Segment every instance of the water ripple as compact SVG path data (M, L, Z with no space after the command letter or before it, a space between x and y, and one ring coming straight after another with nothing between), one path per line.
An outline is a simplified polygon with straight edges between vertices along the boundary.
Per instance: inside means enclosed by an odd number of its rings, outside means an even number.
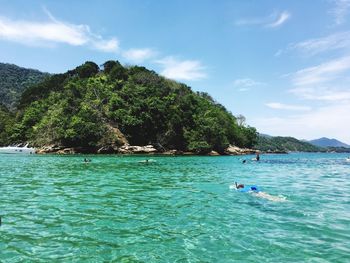
M199 262L349 262L350 248L350 167L343 154L291 154L263 156L261 162L249 162L243 165L239 157L151 157L156 161L148 164L138 162L145 157L89 156L92 162L87 164L82 163L83 156L18 156L0 155L0 212L3 223L0 229L0 262ZM241 193L228 188L234 181L259 185L263 190L263 196ZM275 202L275 198L284 199L288 202Z

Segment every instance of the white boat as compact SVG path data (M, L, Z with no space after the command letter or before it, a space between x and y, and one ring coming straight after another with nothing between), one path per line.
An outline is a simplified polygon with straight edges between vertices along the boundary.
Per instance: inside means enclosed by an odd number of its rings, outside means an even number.
M18 146L14 146L0 147L0 154L35 154L35 148L29 147L28 148L28 144L23 147Z

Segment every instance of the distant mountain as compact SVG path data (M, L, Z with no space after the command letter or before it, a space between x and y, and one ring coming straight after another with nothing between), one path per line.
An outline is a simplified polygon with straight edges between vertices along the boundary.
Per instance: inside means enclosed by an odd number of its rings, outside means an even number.
M324 137L321 138L313 140L310 140L309 143L311 143L313 145L321 147L339 147L350 148L350 145L344 143L340 141L335 139L331 139Z
M326 151L326 149L316 146L313 145L307 142L301 141L295 138L291 137L272 136L260 135L259 133L258 141L254 148L258 149L259 150L269 152L287 152L292 151L311 152L315 152Z
M272 136L267 134L259 133L259 136L269 138L274 137Z
M8 108L12 110L14 109L16 104L21 96L22 92L31 85L36 84L40 82L50 74L44 73L37 70L29 69L20 67L12 64L8 64L0 63L0 104L4 105Z

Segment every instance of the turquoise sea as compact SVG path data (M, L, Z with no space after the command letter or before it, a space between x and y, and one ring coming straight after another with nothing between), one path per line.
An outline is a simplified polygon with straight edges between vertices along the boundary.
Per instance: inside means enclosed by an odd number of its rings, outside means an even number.
M24 156L16 155L0 155L0 214L3 222L0 228L0 262L284 262L350 262L350 162L346 162L347 154L313 154L299 153L284 155L262 155L260 162L250 161L253 156L193 157L97 156L87 156L93 161L87 164L83 163L84 155L67 156L41 155ZM229 188L235 181L246 184L255 184L262 188L263 194L242 193ZM148 164L140 162L146 158L153 159ZM242 164L243 158L248 160L246 164Z

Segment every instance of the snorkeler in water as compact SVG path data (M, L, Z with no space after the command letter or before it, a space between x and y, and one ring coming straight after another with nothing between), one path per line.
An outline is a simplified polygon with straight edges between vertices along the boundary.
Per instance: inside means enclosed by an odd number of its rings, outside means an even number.
M244 184L237 184L237 182L235 182L236 189L244 188Z

